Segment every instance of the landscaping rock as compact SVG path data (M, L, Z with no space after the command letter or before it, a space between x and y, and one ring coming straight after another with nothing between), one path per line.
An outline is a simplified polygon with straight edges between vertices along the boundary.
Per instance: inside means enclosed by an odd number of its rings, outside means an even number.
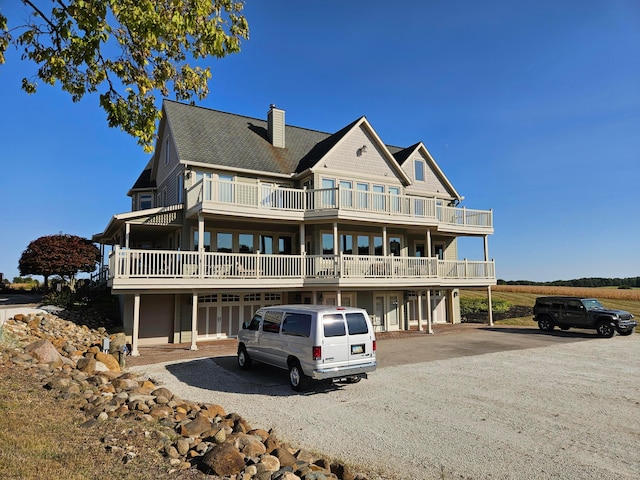
M211 471L206 473L212 473L216 475L223 476L235 475L241 472L245 466L244 461L244 457L236 448L229 444L221 444L213 447L204 457L202 462L204 466Z

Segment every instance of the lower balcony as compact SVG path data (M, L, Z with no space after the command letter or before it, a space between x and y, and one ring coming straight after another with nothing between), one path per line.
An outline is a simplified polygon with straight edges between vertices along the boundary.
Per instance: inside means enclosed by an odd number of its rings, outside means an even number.
M125 249L116 247L109 257L108 283L115 290L151 289L179 290L191 288L296 288L325 286L362 288L388 286L411 288L437 286L485 286L495 284L495 265L493 261L441 260L436 258L418 257L340 255L278 255Z

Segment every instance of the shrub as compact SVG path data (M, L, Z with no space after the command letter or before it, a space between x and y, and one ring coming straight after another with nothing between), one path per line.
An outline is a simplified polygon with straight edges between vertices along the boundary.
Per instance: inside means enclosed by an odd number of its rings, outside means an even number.
M488 306L486 298L480 298L460 297L460 307L461 315L464 316L482 313L488 313ZM492 300L492 311L495 313L505 313L512 307L511 303L505 300Z

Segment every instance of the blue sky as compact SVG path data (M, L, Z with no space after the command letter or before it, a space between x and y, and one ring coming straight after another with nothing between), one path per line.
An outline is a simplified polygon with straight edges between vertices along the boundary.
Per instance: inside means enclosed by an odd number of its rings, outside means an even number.
M497 278L545 281L586 277L627 277L640 275L640 11L638 0L542 0L534 2L418 1L395 3L376 1L326 2L248 1L245 10L252 34L239 54L210 62L213 72L209 97L200 105L264 119L270 102L286 111L286 123L332 133L364 114L385 143L405 147L422 140L470 208L494 210L495 234L489 237L489 255L496 260ZM18 275L18 258L32 239L61 232L89 237L102 231L113 214L131 210L127 192L150 157L128 135L108 127L96 95L75 104L60 88L41 85L37 94L28 96L19 89L21 77L32 76L36 69L11 50L6 64L0 66L0 93L2 100L0 155L0 272L10 279ZM482 239L461 241L461 258L482 259ZM14 26L25 8L18 2L0 1L0 9Z

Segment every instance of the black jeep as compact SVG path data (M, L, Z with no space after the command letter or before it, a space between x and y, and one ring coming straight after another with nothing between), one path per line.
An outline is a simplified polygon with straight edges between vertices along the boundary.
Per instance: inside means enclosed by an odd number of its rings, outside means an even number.
M533 309L534 315L534 320L538 322L539 329L550 333L556 325L565 331L572 327L590 329L595 329L600 336L609 338L615 335L616 331L621 335L628 335L632 334L637 324L632 314L627 311L606 309L598 300L591 298L567 297L554 296L537 298Z

